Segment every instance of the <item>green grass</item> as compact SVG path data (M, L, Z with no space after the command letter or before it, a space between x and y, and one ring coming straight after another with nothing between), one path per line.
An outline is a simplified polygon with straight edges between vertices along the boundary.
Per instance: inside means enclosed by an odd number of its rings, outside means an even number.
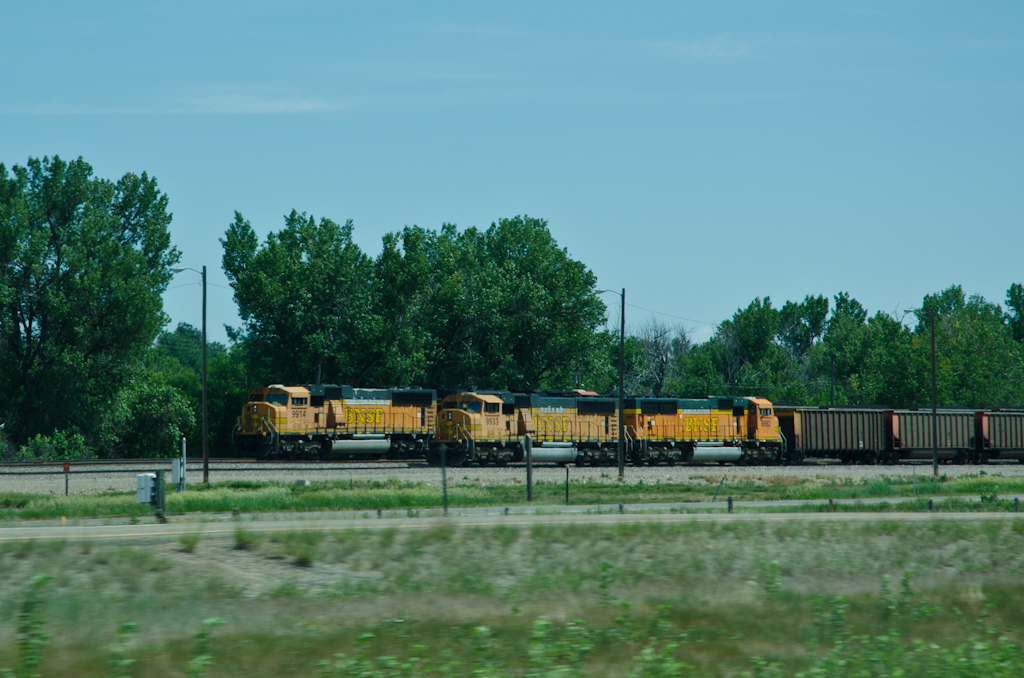
M183 493L167 494L168 513L230 513L235 507L246 513L329 511L338 510L373 511L377 509L414 511L441 507L441 488L420 483L339 481L319 482L306 486L272 482L233 481L205 486L196 486ZM816 501L914 496L914 485L906 478L879 478L864 482L801 479L785 475L782 468L779 475L750 479L726 480L719 493L720 502L730 495L737 501L782 499ZM19 493L0 493L0 520L105 517L139 517L153 514L150 505L136 503L134 493L108 493L70 497ZM572 505L710 501L717 486L716 478L708 476L707 482L636 484L605 483L584 481L569 484ZM970 496L996 498L1000 495L1024 493L1024 478L981 475L947 479L920 479L916 486L917 496L962 497ZM462 483L449 486L449 502L451 507L506 507L526 504L525 487L518 485L482 485ZM563 483L537 482L534 488L534 505L564 505L565 487Z
M207 534L194 554L182 553L175 540L138 544L54 542L0 543L0 667L19 667L18 628L31 620L50 636L36 673L46 676L132 675L136 678L187 674L190 663L216 676L344 675L392 677L437 676L738 676L750 671L763 678L820 670L819 676L1019 676L1024 667L1019 628L1024 624L1024 520L1008 517L979 523L935 521L909 523L883 517L866 523L767 522L467 527L436 525L424 530L279 534L234 551L232 536ZM53 575L41 590L30 584L41 571ZM204 668L194 663L199 656L211 662Z

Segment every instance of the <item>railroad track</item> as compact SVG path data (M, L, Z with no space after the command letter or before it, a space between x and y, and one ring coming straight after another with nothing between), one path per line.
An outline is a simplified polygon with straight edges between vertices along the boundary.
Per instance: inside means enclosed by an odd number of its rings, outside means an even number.
M328 471L332 470L343 471L420 468L429 468L425 461L367 461L363 460L351 462L286 460L264 461L231 458L227 459L209 459L210 471L296 471L307 470ZM76 461L68 462L69 473L81 474L143 473L155 470L168 470L173 458L156 458L152 459L135 459ZM64 475L64 461L52 462L14 462L0 464L0 476ZM190 460L186 463L189 471L202 471L203 459Z

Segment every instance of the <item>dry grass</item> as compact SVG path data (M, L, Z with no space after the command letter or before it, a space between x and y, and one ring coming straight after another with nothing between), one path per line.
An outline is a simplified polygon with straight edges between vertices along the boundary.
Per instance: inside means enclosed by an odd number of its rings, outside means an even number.
M115 632L126 620L141 624L135 639L136 676L181 675L204 619L222 618L226 625L214 632L212 648L218 662L208 675L316 675L316 662L339 652L402 653L419 643L436 659L445 651L472 656L473 629L483 624L513 667L527 660L520 654L538 616L548 616L557 627L578 619L592 629L625 629L620 636L606 633L587 658L587 671L594 675L625 675L638 648L615 638L652 628L662 605L664 619L686 634L679 653L705 675L731 675L749 668L749 658L757 654L798 668L808 663L807 647L819 634L816 618L835 596L846 596L854 630L879 633L892 626L928 639L966 638L969 631L954 609L972 619L992 604L991 615L1008 627L1024 625L1024 612L1017 603L1024 591L1024 521L904 523L884 519L869 523L756 522L460 528L439 524L427 530L281 534L234 549L235 538L209 535L193 553L184 553L176 540L129 546L108 543L26 542L0 545L0 666L12 666L15 617L29 579L41 570L52 573L44 614L54 641L42 665L44 675L103 675ZM914 596L899 616L890 609L906 570L914 570ZM909 618L925 597L938 611L919 623ZM880 590L884 575L891 576L889 602ZM361 645L357 639L367 632L374 637Z

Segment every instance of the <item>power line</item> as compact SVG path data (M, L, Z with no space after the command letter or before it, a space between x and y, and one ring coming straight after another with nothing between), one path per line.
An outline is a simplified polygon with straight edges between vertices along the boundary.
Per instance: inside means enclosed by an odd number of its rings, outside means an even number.
M718 323L709 322L675 315L639 306L629 303L625 304L630 307L668 317L709 326L716 326Z

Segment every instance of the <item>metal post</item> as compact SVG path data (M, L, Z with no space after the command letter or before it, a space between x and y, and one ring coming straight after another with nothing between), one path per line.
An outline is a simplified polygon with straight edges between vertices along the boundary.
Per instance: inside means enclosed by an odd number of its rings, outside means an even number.
M207 379L207 326L206 321L207 311L207 275L205 264L202 269L202 394L203 442L203 483L209 485L209 456L208 433L208 402Z
M936 349L935 336L936 332L935 323L935 307L933 302L931 310L931 347L932 369L932 436L933 458L933 472L935 477L938 477L937 417L936 367Z
M526 434L523 439L523 444L525 449L525 453L527 465L527 501L532 503L532 479L533 475L532 458L532 440L529 434Z
M565 469L566 473L565 496L566 503L567 507L569 504L569 468L567 465Z
M67 461L63 464L63 468L65 475L65 496L69 496L69 477L70 465Z
M732 496L728 496L728 513L733 513L733 500Z
M448 516L448 499L446 473L446 451L447 445L441 443L440 450L442 473L443 501L443 515Z
M180 481L178 491L182 492L186 490L187 461L186 438L182 436L181 455L181 470Z
M621 296L620 344L619 365L619 401L618 405L619 411L618 462L618 473L620 478L624 478L625 453L624 448L625 427L624 414L624 339L625 317L625 289L622 287Z
M155 473L153 502L155 510L155 515L157 520L162 523L166 522L165 511L165 479L163 470L157 470Z
M725 479L726 479L726 476L723 476L722 480L721 480L719 485L715 492L711 501L713 503L716 499L721 489Z

